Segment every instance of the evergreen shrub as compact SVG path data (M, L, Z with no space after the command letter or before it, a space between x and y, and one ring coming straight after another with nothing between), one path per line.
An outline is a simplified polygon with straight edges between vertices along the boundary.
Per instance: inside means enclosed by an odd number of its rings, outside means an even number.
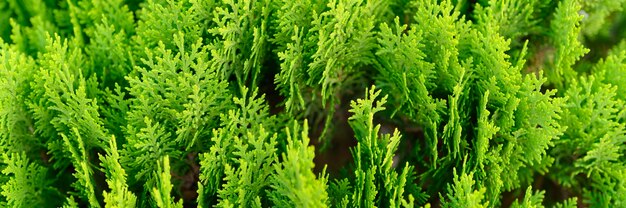
M183 0L1 0L0 13L0 207L438 207L626 207L626 25L625 0Z

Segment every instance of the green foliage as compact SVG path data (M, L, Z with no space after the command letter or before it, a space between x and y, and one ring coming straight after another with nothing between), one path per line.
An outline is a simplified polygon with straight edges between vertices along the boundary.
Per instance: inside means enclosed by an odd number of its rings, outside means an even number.
M517 207L534 208L538 208L543 207L542 202L544 198L544 192L542 191L538 191L534 193L532 191L531 186L526 189L525 195L522 201L521 202L517 201L516 201L510 206L517 208Z
M138 51L133 54L134 59L138 61L149 56L148 51L161 47L178 52L179 46L177 41L171 41L173 36L179 33L184 34L188 45L195 43L201 36L202 30L207 28L200 28L199 19L195 18L193 12L195 7L191 8L187 5L188 1L175 1L169 0L165 1L159 0L150 0L145 2L141 11L137 16L139 20L136 24L136 30L137 35L132 36L133 42L133 51ZM163 43L163 46L158 45Z
M475 183L472 173L468 174L463 173L460 177L457 174L455 169L454 174L454 184L446 189L448 193L445 201L442 196L442 207L488 207L489 202L484 202L485 187L476 191L474 187Z
M271 41L277 45L275 50L281 62L280 66L281 70L274 80L280 93L280 94L286 97L284 104L287 112L292 113L304 110L307 103L303 98L311 96L305 93L311 86L307 84L308 76L308 64L312 63L311 57L317 46L313 37L312 24L314 17L322 11L324 1L317 1L303 0L299 1L287 0L275 1L280 7L276 9L275 16L272 22L277 31Z
M331 104L337 103L331 99L344 85L351 83L352 74L357 73L358 66L371 64L373 59L373 55L371 51L375 48L375 34L373 30L378 18L383 12L380 8L386 8L385 1L367 1L359 0L337 1L332 0L328 4L328 10L314 17L312 30L316 36L317 44L317 50L312 56L312 61L309 65L308 73L310 78L308 84L321 84L321 94L323 104L331 100Z
M593 70L594 74L600 82L614 86L617 88L616 93L616 98L626 102L626 77L620 75L626 73L626 50L618 48L608 55L605 60L601 60L595 65Z
M583 5L583 9L585 17L583 20L584 29L583 32L585 35L592 36L596 35L599 33L608 33L605 31L608 20L611 20L611 15L622 10L624 5L626 1L620 0L594 0L592 1L581 1ZM600 34L603 35L608 35L606 34Z
M208 152L201 155L200 163L201 167L200 172L199 196L200 204L206 205L208 198L218 198L219 206L223 207L236 206L261 206L260 194L265 194L271 183L269 178L274 171L273 163L277 160L277 134L272 134L275 124L275 118L269 116L268 107L263 101L263 96L259 97L257 91L250 91L244 87L241 91L244 97L232 99L238 108L229 110L227 114L221 116L224 126L214 131L211 140L213 144ZM241 191L240 187L244 185L246 191Z
M282 155L282 162L274 164L276 174L271 177L273 191L269 194L275 206L280 207L327 207L328 195L326 191L326 178L316 179L316 175L312 171L315 165L313 161L315 154L314 148L308 145L309 141L308 134L309 132L306 120L302 129L295 121L292 128L285 128L287 139L287 146L285 151Z
M0 182L0 207L432 207L626 207L626 49L623 0L502 0L465 1L461 0L150 0L9 0L0 2Z
M41 149L38 145L38 139L34 135L34 126L27 102L31 90L30 85L34 78L33 74L37 70L33 60L27 56L6 45L2 45L0 53L0 83L0 100L0 131L0 147L2 151L9 154L23 152L32 154Z
M120 158L120 155L118 151L117 143L115 137L111 137L109 144L109 148L105 149L107 153L105 156L100 155L99 159L102 161L101 165L104 169L103 172L106 173L106 182L111 192L104 191L103 196L106 207L116 208L127 207L131 208L136 206L137 197L131 192L129 190L126 177L127 177L126 172L119 162Z
M440 115L445 107L445 102L433 98L429 96L429 91L433 86L428 84L432 83L435 71L433 71L434 65L423 60L425 55L421 50L424 46L422 42L421 32L414 28L409 31L407 35L401 34L408 28L399 25L399 21L397 18L392 29L384 23L381 25L381 29L378 40L380 48L376 53L378 59L380 76L377 79L382 90L389 93L395 108L394 112L398 111L416 121L427 127L427 136L436 137L436 128L441 121ZM433 149L433 155L436 159L436 153ZM436 140L433 137L428 139ZM436 143L431 146L436 146Z
M155 162L165 155L180 159L187 152L193 151L206 145L206 141L199 139L210 135L212 129L219 125L218 119L221 112L229 108L230 104L230 94L227 90L228 83L219 79L216 71L209 67L209 63L204 58L207 53L200 40L193 44L189 50L185 50L184 36L180 33L173 37L179 52L175 54L170 50L166 49L164 45L159 45L158 54L147 51L149 58L143 61L146 67L138 67L139 76L128 77L130 86L129 93L132 97L126 119L128 125L126 133L127 144L125 149L122 153L122 159L126 161L136 180L143 181L145 175L155 171Z
M562 124L569 127L560 142L552 151L556 158L556 163L563 164L571 164L566 167L560 166L559 170L552 170L554 179L568 187L580 187L579 191L583 192L584 202L604 206L625 204L622 194L611 194L625 189L624 182L624 151L626 139L624 122L620 122L624 114L624 101L616 97L617 87L605 84L593 76L579 78L581 80L573 80L571 88L565 93L569 99L563 114Z
M350 125L354 131L358 144L352 151L353 157L355 161L355 180L350 204L356 207L413 207L414 199L418 196L414 196L416 190L410 190L411 186L407 184L414 180L413 167L407 163L402 169L400 174L394 171L394 154L398 147L401 137L396 129L392 135L388 134L379 134L381 125L374 125L373 120L376 113L385 110L383 106L387 101L387 96L378 100L381 90L376 91L375 86L367 90L364 99L359 99L351 102L352 109L350 110L353 114L349 119Z
M422 153L430 156L430 167L434 169L438 167L439 153L439 136L442 132L440 128L445 118L446 100L435 99L432 93L441 93L442 97L447 97L451 100L448 104L450 119L444 130L445 137L444 142L447 147L447 152L458 158L460 154L460 144L462 128L460 126L461 119L458 113L460 95L465 90L463 85L466 75L468 62L459 61L459 39L462 34L469 32L469 24L465 22L458 12L453 9L450 1L444 1L439 4L434 1L428 3L420 4L414 17L416 22L408 37L413 36L418 37L423 35L423 53L431 55L423 57L425 61L434 67L433 71L427 70L430 66L418 67L425 72L407 76L410 85L404 87L407 93L414 94L410 101L413 106L409 106L405 113L409 118L424 127L424 131L428 152ZM409 53L409 60L416 58L419 53ZM406 81L394 80L389 80L388 83L401 83ZM394 70L394 66L388 66L386 70ZM402 69L406 72L414 73L414 70ZM404 29L397 28L398 33ZM455 92L452 98L450 92ZM396 62L406 58L400 58Z
M89 157L87 154L84 143L77 128L72 128L72 134L70 134L72 138L78 144L73 144L70 140L69 136L64 135L66 134L61 134L64 142L64 147L69 150L71 154L71 158L73 165L76 169L76 171L73 175L78 180L77 183L73 184L74 188L78 190L80 195L82 199L86 199L91 206L100 207L95 193L93 175L93 171L89 162ZM74 146L77 145L78 147Z
M102 148L107 140L107 130L103 128L103 123L100 117L98 104L95 98L99 92L95 77L87 79L83 76L89 76L89 65L85 64L84 56L79 48L73 44L74 42L62 41L58 35L53 39L49 37L45 53L41 54L37 64L41 66L35 73L31 85L33 89L29 96L28 104L34 121L34 133L47 148L56 169L66 168L70 162L76 165L83 163L84 156L90 154L94 148ZM76 152L74 159L70 160L72 153L67 151L68 145L75 145L81 142L86 153ZM83 137L80 142L75 139L79 137Z
M244 0L240 1L230 0L223 0L223 5L215 8L213 21L216 24L207 31L216 38L208 45L212 57L211 66L218 71L220 78L228 79L233 73L241 87L248 81L255 87L261 74L261 69L267 48L269 12L270 0Z
M554 57L552 70L548 70L548 76L551 82L555 84L558 89L565 89L567 86L565 82L576 77L576 73L571 66L585 54L589 52L578 39L581 29L580 25L583 17L577 13L582 8L579 2L575 0L566 0L564 1L560 1L554 15L554 18L551 23L550 37L556 47L556 51Z
M553 207L560 208L574 208L578 207L577 204L577 198L575 197L565 200L563 203L558 203Z
M152 189L151 193L155 201L157 207L162 208L176 208L174 207L182 208L182 201L175 202L173 198L170 193L173 187L171 183L170 163L168 155L159 161L158 166L158 170L155 174L155 178L159 178L155 187Z
M17 153L8 154L4 153L2 156L2 165L3 163L2 174L7 177L3 177L2 194L3 199L2 206L13 207L26 207L30 206L47 207L53 207L56 205L48 200L60 197L61 193L55 188L50 186L53 181L47 174L47 168L30 161L26 155Z
M479 23L486 24L493 23L499 30L499 34L514 41L514 44L519 44L522 37L538 32L539 28L538 26L540 20L536 18L536 10L541 10L545 3L535 0L508 0L500 1L490 0L488 2L488 6L484 7L478 4L475 12L477 15L476 17Z
M429 1L420 4L414 16L415 22L413 26L415 30L422 32L425 46L423 52L429 55L424 58L427 62L434 63L438 63L434 69L437 76L433 82L436 83L436 88L451 91L459 80L463 71L459 58L459 46L461 36L469 31L469 24L463 20L458 11L454 11L450 1L444 1L440 4L435 1Z

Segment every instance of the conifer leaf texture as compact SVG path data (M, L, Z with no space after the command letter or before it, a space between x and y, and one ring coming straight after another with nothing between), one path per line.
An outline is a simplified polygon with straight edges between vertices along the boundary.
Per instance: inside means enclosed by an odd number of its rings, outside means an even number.
M626 0L184 0L0 0L0 207L286 207L487 207L626 207Z

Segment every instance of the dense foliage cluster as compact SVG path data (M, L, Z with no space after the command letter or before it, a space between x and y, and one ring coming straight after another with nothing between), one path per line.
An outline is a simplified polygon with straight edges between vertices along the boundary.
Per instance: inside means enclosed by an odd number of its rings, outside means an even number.
M276 0L4 0L0 2L0 207L407 207L626 207L626 40L625 0Z

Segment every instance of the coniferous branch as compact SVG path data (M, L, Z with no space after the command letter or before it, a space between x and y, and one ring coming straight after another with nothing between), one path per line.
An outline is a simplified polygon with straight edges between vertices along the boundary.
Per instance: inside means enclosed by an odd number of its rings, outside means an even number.
M332 98L335 93L343 85L350 82L352 74L357 73L358 67L372 63L373 57L372 51L375 47L375 34L373 30L375 26L376 19L382 12L377 10L386 6L377 7L384 1L374 1L350 0L348 1L330 1L328 4L328 10L314 17L313 26L312 31L316 34L317 46L317 51L312 56L312 61L309 65L308 73L310 78L308 82L311 86L312 84L321 85L321 91L322 103L326 103L330 102L330 107L337 103L336 98Z
M78 208L79 206L78 204L75 200L74 196L70 196L66 198L66 201L64 205L63 204L63 208Z
M173 158L179 158L196 149L208 144L197 139L210 135L212 129L219 125L217 119L222 111L230 108L230 94L227 89L228 84L218 78L217 71L210 68L209 63L204 59L207 55L206 48L202 47L200 38L188 50L185 41L186 37L182 34L176 34L173 38L178 51L176 54L161 44L156 54L148 51L148 59L144 60L145 67L141 67L137 69L142 77L129 77L128 81L131 86L128 93L133 96L126 119L128 123L126 137L128 144L123 152L124 164L131 168L133 174L137 180L143 181L145 174L154 171L154 164L159 158L168 155Z
M253 84L250 86L256 86L261 76L260 71L267 50L268 28L270 0L245 0L241 1L225 0L221 6L215 8L213 20L216 26L208 29L209 33L216 37L208 46L212 56L211 67L217 70L221 79L229 79L232 74L234 74L240 86L244 86L248 82Z
M593 76L573 80L571 85L566 94L569 98L563 113L562 124L568 126L560 142L552 149L552 153L555 157L555 163L568 164L574 164L566 167L562 166L552 167L551 176L557 181L567 187L582 187L577 191L584 196L583 202L603 206L624 204L625 198L619 195L613 195L616 191L625 190L623 169L626 165L623 161L626 138L623 132L626 132L624 124L619 121L624 109L624 101L616 98L617 87L605 84ZM577 149L575 151L565 152L567 148ZM609 193L607 195L597 193Z
M515 201L511 206L511 207L516 208L520 207L531 208L538 208L543 207L542 203L544 199L544 196L545 192L543 191L537 191L533 193L531 187L528 187L526 190L525 195L522 201Z
M276 158L276 135L272 136L261 126L257 133L247 132L244 138L235 137L234 142L235 150L232 154L238 157L233 162L238 166L231 166L231 164L225 164L224 169L224 183L222 188L217 191L217 195L219 198L217 206L222 206L226 207L231 206L261 207L262 204L260 196L270 184L269 179L273 171L271 164ZM250 140L244 143L243 138ZM240 190L245 189L245 191Z
M127 113L130 109L130 102L126 99L127 93L120 85L116 83L114 90L105 89L103 102L109 107L103 108L101 113L104 118L104 127L111 130L110 133L117 137L118 139L123 140L122 144L126 143L125 142L124 132L127 132L127 119L126 117Z
M148 50L158 51L162 47L169 50L173 50L173 52L180 52L177 44L175 41L171 41L173 36L179 33L184 34L187 46L194 43L202 37L203 32L206 28L201 27L199 19L195 18L194 10L188 6L187 1L159 0L148 0L145 4L138 18L136 31L136 35L132 37L133 41L133 59L137 61L139 66L143 63L139 60L149 57Z
M144 123L145 126L139 130L135 130L134 127L129 127L128 132L136 132L136 135L127 137L129 146L124 149L122 153L122 163L134 174L133 181L150 181L144 177L146 176L155 170L153 163L157 161L161 157L168 155L179 157L183 154L175 148L175 143L172 141L168 141L171 135L160 123L154 123L149 118L145 118Z
M36 70L36 66L33 59L16 50L14 47L0 43L0 83L0 107L0 146L1 151L8 154L24 152L29 154L33 154L37 151L42 149L37 138L34 134L33 119L28 107L27 102L31 90L30 83L34 79L33 75Z
M356 207L384 207L388 206L395 207L399 206L408 207L412 207L418 190L411 190L411 186L406 183L414 180L413 170L413 166L406 164L401 173L395 172L394 161L395 153L398 147L401 136L396 129L392 135L379 133L381 127L373 123L375 114L385 109L383 106L387 101L387 96L377 99L381 92L374 87L367 90L364 99L359 99L351 102L352 109L349 111L354 114L349 118L350 125L355 133L358 144L352 151L353 157L355 161L355 175L353 191L350 204Z
M303 44L304 35L305 31L301 31L300 27L294 25L294 34L291 38L295 42L286 44L287 49L283 52L278 53L279 58L283 61L281 64L281 73L277 76L275 81L282 94L289 96L285 102L286 110L291 113L300 110L304 110L306 102L303 97L304 92L300 89L306 88L307 86L303 79L305 79L306 75L305 71L306 67L304 51L305 51Z
M551 83L555 84L557 89L565 89L569 84L565 81L576 78L576 73L571 67L585 54L589 52L578 39L581 29L580 25L583 17L577 13L582 8L578 0L565 0L559 2L554 14L554 18L551 22L550 37L556 49L552 67L547 71L547 75Z
M406 112L429 113L416 119L422 126L433 126L425 132L432 156L432 169L426 175L433 177L442 177L446 173L440 169L435 169L437 164L444 165L444 169L458 164L458 160L472 147L474 157L468 162L478 169L476 173L478 187L486 186L490 188L486 194L492 206L497 206L502 191L517 188L527 175L518 176L518 172L528 173L527 169L546 169L546 149L552 144L550 140L558 138L563 130L557 122L562 100L549 98L555 95L555 91L541 92L542 78L523 77L520 72L524 62L519 60L513 64L508 52L510 42L491 29L501 24L491 19L475 25L463 24L462 17L455 27L457 31L465 31L455 36L465 44L447 47L446 55L455 59L446 58L442 60L432 59L425 59L426 64L433 62L436 67L434 75L430 80L434 83L438 83L437 88L429 87L424 80L408 84L407 73L402 71L402 65L382 68L380 81L390 79L389 72L398 73L391 81L381 82L393 87L388 90L417 89L425 93L421 97L429 98L428 93L447 93L449 110L434 114L433 106L425 103L406 110ZM415 18L429 23L441 21L457 21L458 15L453 12L448 2L440 4L425 4L418 8L422 15ZM434 31L432 24L422 26L424 33L417 33L416 37L423 37L424 53L433 54L432 49L440 48L435 43L440 40L441 32L455 32L449 28ZM461 133L477 127L468 123L474 114L467 108L480 102L468 95L479 96L483 98L479 105L484 107L478 109L478 126L474 136L468 136L477 140L470 143L466 142L467 134ZM420 51L416 51L396 60L380 59L382 64L403 64L408 60L420 60ZM542 106L542 111L551 112L541 117L529 117L525 112L536 106ZM444 150L449 154L438 160L440 152L438 132L443 131ZM441 74L436 71L451 60L454 68L449 68ZM393 42L381 39L382 49L393 48ZM440 129L439 125L432 125L434 117L439 116L437 123L445 123L444 128ZM411 93L395 93L401 95L416 96L415 91L406 91ZM451 83L448 88L441 88L442 83ZM406 37L411 37L415 32L409 30ZM457 49L457 53L450 53L449 49ZM531 153L531 157L523 157L527 152ZM415 45L410 49L415 50L421 46ZM418 75L427 77L427 71ZM491 77L488 79L476 79L476 77ZM479 13L486 11L478 10L479 15L488 15ZM381 31L388 31L384 25ZM442 82L443 77L450 82ZM510 173L504 175L500 176L502 172ZM484 169L486 163L490 168ZM406 31L404 28L395 31ZM499 158L495 155L506 155ZM393 55L399 53L386 52ZM421 29L419 20L417 26ZM408 64L413 67L418 64ZM384 53L380 51L381 58Z
M498 129L494 143L505 146L491 145L491 163L502 168L491 168L492 174L476 173L481 179L487 175L499 175L500 171L507 172L502 177L496 176L486 180L489 187L499 187L503 189L493 188L488 189L487 195L494 206L498 204L497 196L503 191L521 187L521 183L527 183L525 177L532 177L532 175L521 175L521 173L528 173L527 169L534 169L540 167L545 167L546 150L552 145L551 141L559 137L564 129L558 123L560 108L563 104L563 100L549 98L555 95L556 91L541 92L541 87L544 81L541 77L537 78L532 75L522 76L519 72L524 63L511 64L509 56L505 53L509 50L510 42L488 28L498 27L495 22L485 22L478 25L467 39L471 56L473 60L472 64L475 68L473 73L481 77L492 77L488 80L476 80L475 92L486 95L487 90L490 94L485 108L496 113L490 118ZM529 112L530 110L541 110L544 114ZM496 155L502 155L502 157L493 157ZM534 115L543 115L538 118ZM534 165L538 163L544 164Z
M109 208L118 208L127 207L132 208L136 206L137 197L129 190L126 177L127 177L126 172L120 164L120 156L115 136L110 138L108 149L106 147L106 156L99 155L99 156L103 170L102 172L106 173L107 182L110 192L105 191L102 195L105 203L105 207Z
M622 207L626 202L625 170L626 126L626 88L623 73L626 45L623 39L623 0L569 0L547 1L525 0L490 1L380 0L276 0L212 1L190 0L72 0L68 1L12 0L0 2L0 150L4 150L0 164L0 207L101 207L276 207L457 207L461 206L564 207ZM365 90L365 98L355 99Z
M437 160L439 160L438 147L439 139L439 126L443 119L441 117L444 112L436 112L443 110L445 103L428 97L428 92L435 91L453 92L455 88L465 75L465 65L470 62L463 64L459 59L459 40L463 34L469 32L469 24L465 23L462 17L460 20L458 11L454 11L450 1L444 1L439 4L434 1L427 1L429 3L419 4L414 18L416 22L413 26L413 30L421 32L423 39L423 54L431 54L423 59L434 66L433 73L435 77L426 77L430 73L425 73L418 75L423 77L414 81L420 95L417 99L419 103L407 111L419 112L418 116L411 116L416 113L407 114L413 119L424 126L425 136L429 150L431 167L437 169ZM456 126L455 120L460 119L453 116L448 128L446 128L449 136L455 136L457 141L446 141L447 145L454 147L448 150L454 155L458 156L458 133L452 133L452 129L459 133L462 130ZM453 101L450 105L451 114L455 115L456 108L458 103ZM458 94L465 90L461 88L456 90ZM426 85L428 82L437 84Z
M259 97L257 89L252 91L245 87L241 89L242 98L232 98L237 108L229 110L227 114L222 115L223 126L214 131L211 139L212 145L209 151L200 155L200 175L198 204L205 205L210 200L218 201L218 206L262 206L262 198L258 196L266 193L270 186L270 177L274 171L273 164L277 159L277 134L270 134L279 130L277 121L274 116L270 116L267 104L263 102L264 96Z
M92 0L88 1L81 1L74 5L76 12L76 18L81 24L87 37L92 38L100 32L95 31L97 25L104 24L111 24L110 26L118 29L118 31L124 31L124 34L131 35L135 33L135 25L133 13L129 10L128 5L124 4L124 1L120 0L102 1L104 0Z
M615 50L610 52L606 58L606 59L600 61L594 65L593 69L593 73L597 78L601 82L617 87L616 94L616 98L626 102L626 77L620 75L626 73L626 50L619 48Z
M315 165L313 161L315 154L313 147L308 146L309 142L308 134L309 132L306 119L302 128L295 121L292 128L285 128L287 139L287 146L285 151L282 155L282 161L278 161L274 164L275 172L271 178L272 183L271 187L275 190L270 191L268 194L275 206L280 207L328 207L328 195L326 191L326 186L327 178L322 177L318 179L312 171Z
M85 135L84 140L85 147L89 152L93 148L103 148L107 132L100 117L97 103L94 97L99 94L95 77L86 80L83 76L89 76L82 67L86 67L84 57L80 50L74 45L66 40L62 41L60 37L56 35L55 39L48 37L47 53L43 53L38 60L38 65L43 66L36 72L32 83L33 91L30 95L28 103L30 110L33 114L34 124L34 133L40 137L51 153L51 158L56 169L68 166L70 156L64 150L61 134L74 135L74 127L81 135Z
M124 81L124 76L130 72L134 61L129 50L130 45L127 34L124 30L116 29L114 25L109 23L109 19L102 19L103 23L94 25L94 34L90 40L90 50L85 51L87 54L94 63L95 68L94 70L100 82L103 87L113 88L114 83L119 83Z
M2 153L2 182L3 182L1 195L3 201L1 205L9 207L27 207L31 206L46 207L53 207L58 205L53 200L61 198L62 195L59 190L51 186L53 180L47 173L47 168L30 161L25 153Z
M475 185L475 181L472 179L473 177L472 173L467 174L462 172L460 176L457 173L456 168L453 173L454 173L453 185L447 187L447 191L448 193L445 201L443 196L440 196L442 203L442 207L489 207L489 202L485 200L485 188L481 188L476 191Z
M425 46L423 52L428 55L424 60L430 63L440 63L434 66L437 77L434 82L437 88L450 92L454 87L458 81L462 70L461 62L459 59L459 47L461 35L469 32L469 24L463 20L458 11L453 11L453 7L450 1L444 1L439 5L434 1L430 0L419 5L414 17L415 23L412 27L417 31L421 31Z
M86 150L85 145L77 128L73 127L71 134L66 136L65 134L61 133L61 137L63 138L64 146L71 154L71 160L73 164L76 168L76 172L72 175L77 179L77 183L73 184L74 188L78 190L80 198L87 199L89 206L96 207L100 207L100 204L96 196L93 177L93 171L89 162L89 156ZM75 139L75 142L70 141ZM78 147L74 146L77 145Z
M578 198L574 197L566 200L561 203L561 202L558 203L553 207L558 208L574 208L578 207L577 204L577 199Z
M607 20L611 20L611 15L619 11L623 10L624 3L626 3L626 1L620 0L595 0L591 1L581 1L582 7L581 13L585 16L582 21L582 26L583 28L582 33L588 36L592 36L597 35L600 33L608 33L603 30L609 27L606 27ZM602 35L607 35L605 34L599 34Z
M322 117L324 121L324 127L320 137L324 144L323 149L329 143L328 135L332 130L331 122L337 109L341 104L341 95L345 93L342 89L352 86L365 87L358 82L366 81L360 77L368 70L367 66L373 64L374 59L373 52L376 46L375 33L375 27L381 22L390 1L366 1L360 0L338 1L333 0L328 2L326 9L320 13L314 12L311 31L312 35L311 41L318 46L312 52L307 70L307 84L313 87L311 99L315 99L315 103L323 109Z
M442 75L435 76L433 69L433 64L423 60L423 51L425 47L422 43L422 33L413 28L405 34L400 34L406 30L406 26L400 26L396 18L396 25L393 33L385 24L381 25L381 32L379 40L381 48L377 53L380 65L380 77L376 79L385 91L396 92L391 94L396 96L393 103L403 104L394 110L426 127L426 136L429 143L433 163L438 160L437 138L438 126L442 121L445 114L444 109L446 104L445 100L433 98L431 94L434 90L434 80ZM461 119L458 113L460 94L467 89L464 85L467 81L465 71L461 68L460 76L452 94L449 98L449 121L443 130L444 144L449 145L448 152L456 157L460 154Z
M15 1L11 0L3 4L9 10L8 14L4 12L7 16L4 23L10 23L2 26L3 30L12 32L6 40L7 43L9 39L20 51L32 56L36 56L36 53L45 49L46 43L46 35L51 35L55 33L64 36L72 31L65 28L69 22L67 14L67 2L61 2L57 5L49 4L43 0L21 1ZM61 15L53 15L56 13Z
M275 82L280 93L286 97L285 105L287 112L294 113L306 110L307 101L303 99L311 96L308 92L312 86L307 84L308 76L307 70L308 66L311 62L311 57L317 45L314 39L312 28L313 17L322 12L325 1L315 1L303 0L299 1L285 0L276 2L280 8L276 9L275 16L272 22L277 31L271 41L277 45L275 50L281 62L280 67L280 73L275 77Z
M151 193L155 203L157 207L162 208L182 208L182 201L175 202L171 195L171 193L173 186L171 182L170 162L168 156L164 156L163 158L159 160L157 171L155 174L154 178L157 178L156 185L152 188Z
M407 32L409 34L401 34L408 29L406 25L399 25L399 19L396 18L391 28L384 22L380 27L381 29L378 40L380 48L376 53L378 61L380 74L377 80L382 90L388 91L391 96L392 101L398 105L393 111L402 111L406 116L418 119L430 119L426 123L436 122L439 120L437 111L441 111L443 107L443 102L430 97L428 90L433 87L431 82L434 77L433 64L424 61L425 54L421 50L423 47L421 33L414 28ZM423 110L416 109L426 108Z
M478 15L476 17L479 24L483 24L487 22L492 22L499 27L498 33L504 37L512 40L513 45L522 43L518 40L530 34L535 33L539 30L539 21L536 16L535 13L545 5L542 4L548 4L543 2L534 0L509 0L499 1L489 0L486 6L482 6L478 4L474 13Z

